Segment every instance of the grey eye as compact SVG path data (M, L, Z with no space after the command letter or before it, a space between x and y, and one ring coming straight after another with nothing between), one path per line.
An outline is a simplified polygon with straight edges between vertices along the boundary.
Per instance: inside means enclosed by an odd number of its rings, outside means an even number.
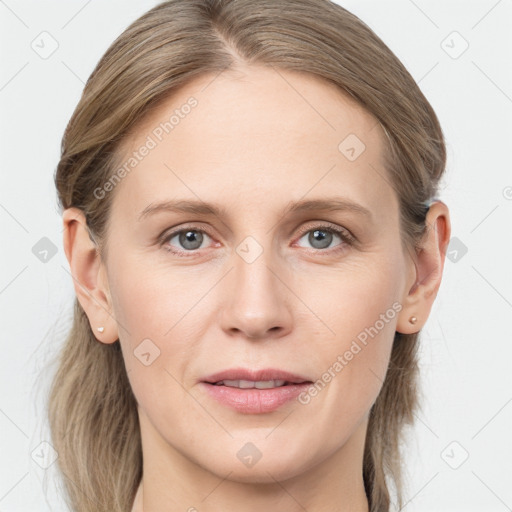
M340 236L333 232L327 229L312 229L306 233L300 238L302 239L307 237L307 242L315 249L325 249L330 247L335 237L341 238Z
M185 230L178 233L169 240L169 244L174 238L178 237L179 243L183 249L190 250L196 250L200 248L204 239L202 232L198 230Z

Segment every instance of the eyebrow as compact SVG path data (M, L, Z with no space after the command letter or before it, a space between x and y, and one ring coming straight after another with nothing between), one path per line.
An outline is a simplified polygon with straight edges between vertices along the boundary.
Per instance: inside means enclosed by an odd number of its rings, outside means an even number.
M152 215L163 212L199 214L221 217L226 216L226 211L224 207L217 205L203 202L199 200L176 200L149 204L139 215L139 222ZM329 199L303 200L295 202L290 202L285 208L283 212L283 216L299 212L316 210L323 211L347 211L359 214L371 219L372 215L371 211L359 204L344 198L331 198Z

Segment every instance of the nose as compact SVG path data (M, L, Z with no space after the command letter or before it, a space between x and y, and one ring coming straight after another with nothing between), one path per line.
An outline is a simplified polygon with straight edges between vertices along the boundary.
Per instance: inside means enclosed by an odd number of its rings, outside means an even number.
M234 254L234 268L230 273L225 291L229 298L225 301L221 317L222 328L230 336L237 335L252 339L259 339L278 338L286 335L291 331L292 325L291 299L293 295L286 283L287 279L286 272L276 259L272 259L269 251L265 251L254 261L248 262L238 255Z

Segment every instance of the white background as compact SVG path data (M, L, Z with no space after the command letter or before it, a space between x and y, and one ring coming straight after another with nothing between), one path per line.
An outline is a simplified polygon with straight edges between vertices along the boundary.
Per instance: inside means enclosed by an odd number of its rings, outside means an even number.
M378 1L345 0L338 2L365 21L401 59L435 109L447 139L448 165L440 196L451 208L453 234L468 250L447 261L442 286L422 338L421 366L423 387L423 407L409 436L405 462L408 474L405 511L512 511L512 344L510 326L512 315L512 156L512 54L511 49L512 1L410 0ZM0 308L2 315L0 373L0 508L1 512L67 510L55 493L55 465L45 470L36 464L41 442L49 439L43 409L50 371L46 366L56 352L69 325L73 288L62 246L62 231L53 182L63 131L79 99L84 83L102 54L127 25L158 2L146 0L16 1L0 1L0 105L1 155L0 218L2 237L0 276ZM48 31L60 46L48 59L41 59L30 44L43 31ZM45 236L57 246L57 254L44 264L31 250ZM45 474L49 485L47 502L42 488ZM470 45L467 50L455 59L464 42L455 31Z

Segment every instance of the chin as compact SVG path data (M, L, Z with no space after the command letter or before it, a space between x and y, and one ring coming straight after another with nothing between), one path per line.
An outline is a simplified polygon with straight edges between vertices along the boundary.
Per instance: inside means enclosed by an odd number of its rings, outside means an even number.
M258 453L254 445L248 443L243 445L241 449L237 448L233 453L233 457L224 457L217 459L213 468L211 464L203 467L221 478L226 478L231 481L243 483L266 484L289 479L302 473L314 465L314 461L305 460L305 455L302 449L299 457L295 456L284 447L279 448L267 446Z
M239 467L235 468L226 466L226 472L219 474L220 478L225 478L228 473L227 480L239 483L254 484L274 484L278 481L284 481L292 478L300 474L295 464L284 468L282 464L264 464L261 460L256 467L244 469Z

